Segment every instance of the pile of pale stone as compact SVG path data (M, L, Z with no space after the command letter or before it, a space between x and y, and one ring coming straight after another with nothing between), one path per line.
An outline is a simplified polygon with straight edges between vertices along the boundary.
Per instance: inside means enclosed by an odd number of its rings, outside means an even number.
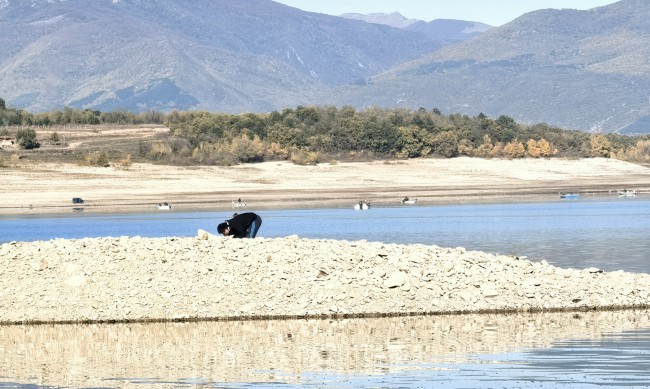
M0 323L140 321L172 320L395 315L445 313L573 310L648 307L650 303L650 275L619 271L603 272L597 269L568 269L555 267L545 261L533 262L524 258L424 245L385 244L376 242L303 239L294 236L274 239L232 239L215 236L200 230L196 238L143 238L139 237L64 239L33 242L13 242L0 245Z

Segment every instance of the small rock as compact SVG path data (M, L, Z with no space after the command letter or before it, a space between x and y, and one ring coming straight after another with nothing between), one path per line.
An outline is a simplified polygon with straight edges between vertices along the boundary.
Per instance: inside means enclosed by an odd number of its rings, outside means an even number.
M388 278L384 281L384 286L387 288L393 288L401 286L405 283L405 278L406 280L405 274L401 272L397 272L395 273L394 273Z

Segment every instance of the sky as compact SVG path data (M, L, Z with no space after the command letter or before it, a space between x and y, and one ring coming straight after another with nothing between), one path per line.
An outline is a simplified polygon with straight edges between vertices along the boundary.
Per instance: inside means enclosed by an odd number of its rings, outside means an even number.
M347 13L385 13L398 12L407 18L428 21L436 19L453 19L480 22L493 26L501 26L526 13L535 10L552 8L557 9L567 8L584 10L614 3L617 0L273 0L305 11L336 15Z

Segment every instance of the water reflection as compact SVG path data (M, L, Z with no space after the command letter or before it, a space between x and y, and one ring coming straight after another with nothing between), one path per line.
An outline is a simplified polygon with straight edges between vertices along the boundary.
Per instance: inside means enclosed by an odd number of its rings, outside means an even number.
M516 380L562 372L583 371L586 358L599 358L605 362L593 368L608 372L609 348L625 353L627 347L636 350L625 355L620 364L611 364L609 375L631 375L638 381L638 375L650 367L647 362L648 347L639 346L634 334L650 335L650 311L614 311L610 312L418 316L393 318L325 320L299 320L124 324L0 326L0 361L4 380L27 385L81 387L112 387L243 386L284 385L290 387L318 386L357 387L370 383L382 387L413 386L419 381L480 380ZM623 364L630 355L645 358L645 365ZM490 367L495 362L511 370L501 370ZM592 344L609 345L597 352ZM538 365L537 371L530 372L533 365Z

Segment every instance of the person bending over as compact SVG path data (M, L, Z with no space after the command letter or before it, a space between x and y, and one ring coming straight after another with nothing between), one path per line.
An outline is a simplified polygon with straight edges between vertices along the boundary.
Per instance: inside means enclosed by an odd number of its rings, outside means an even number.
M247 213L235 214L232 218L221 223L217 227L217 232L225 236L232 236L235 238L255 238L262 223L262 220L260 216L252 212L245 212Z

